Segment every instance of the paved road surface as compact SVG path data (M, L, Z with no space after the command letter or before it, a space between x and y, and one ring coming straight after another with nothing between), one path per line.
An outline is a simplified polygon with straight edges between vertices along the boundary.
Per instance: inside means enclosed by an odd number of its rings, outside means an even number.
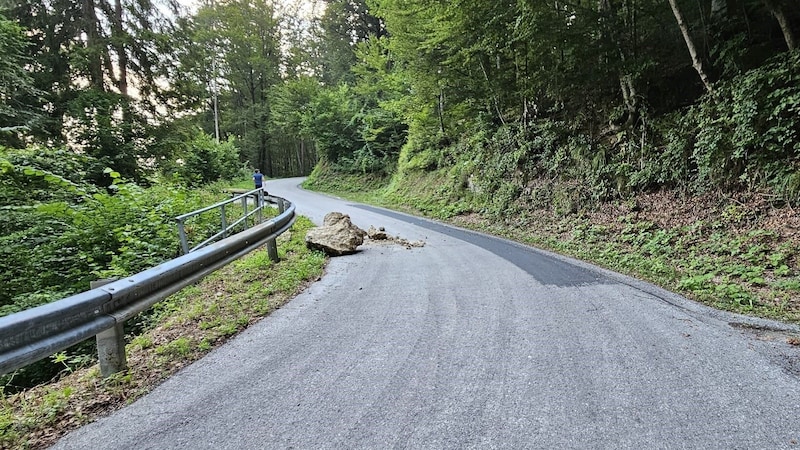
M369 246L356 255L333 259L324 278L286 306L164 383L149 395L109 417L72 433L55 446L64 449L306 449L463 448L598 449L761 449L800 448L799 350L788 345L776 324L715 312L641 282L518 245L414 218L297 190L296 179L268 182L267 189L296 203L299 212L320 223L325 213L335 210L348 213L359 227L384 226L391 235L427 241L425 247Z

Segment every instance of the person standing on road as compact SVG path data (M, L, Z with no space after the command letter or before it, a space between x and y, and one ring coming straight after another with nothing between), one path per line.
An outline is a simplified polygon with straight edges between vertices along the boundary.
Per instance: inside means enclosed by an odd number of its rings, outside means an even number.
M257 189L261 189L262 188L263 180L263 174L261 174L259 169L256 169L253 175L253 179L255 184L255 188Z

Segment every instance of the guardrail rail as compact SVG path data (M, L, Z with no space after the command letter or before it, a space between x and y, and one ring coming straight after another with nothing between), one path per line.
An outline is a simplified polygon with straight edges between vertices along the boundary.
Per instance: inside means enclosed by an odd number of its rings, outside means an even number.
M251 222L254 226L263 221L263 211L267 204L277 204L280 212L285 211L284 199L266 194L260 187L253 190L236 194L232 198L198 210L175 217L178 227L179 237L183 253L186 254L203 247L210 243L226 237L231 234L239 226L246 230ZM215 210L219 210L220 231L209 237L193 247L190 247L186 229L186 222L191 219L200 215ZM225 209L230 205L242 206L243 215L229 224L230 218ZM249 199L254 201L253 209L249 208Z
M262 196L261 205L264 197L279 205L280 215L214 243L205 242L201 247L150 269L57 301L0 318L0 375L26 366L94 336L97 340L99 361L102 375L107 376L126 368L123 326L125 321L140 312L225 265L266 244L270 259L278 261L276 238L291 227L295 220L295 206L281 197Z

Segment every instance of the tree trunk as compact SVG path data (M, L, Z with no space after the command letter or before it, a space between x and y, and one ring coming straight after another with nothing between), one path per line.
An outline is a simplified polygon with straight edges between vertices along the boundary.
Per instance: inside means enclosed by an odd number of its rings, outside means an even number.
M438 107L437 109L441 135L445 135L444 114L444 105L445 101L444 92L441 88L438 98Z
M716 21L727 16L728 15L727 6L727 0L712 0L711 5L711 17L712 21Z
M627 3L623 3L625 21L622 25L631 30L619 31L620 25L611 21L614 18L620 16L619 11L610 0L599 0L598 5L598 13L603 17L602 21L606 29L601 35L601 39L606 39L612 43L618 56L621 68L618 78L624 105L628 115L623 125L619 126L612 123L608 127L614 133L627 128L634 123L638 115L638 98L634 83L633 77L627 68L628 55L625 48L635 49L636 45L635 38L629 40L628 45L624 45L625 36L635 36L635 19L631 6Z
M264 162L265 170L266 168L265 174L270 178L274 177L274 170L272 156L268 145L268 141L266 133L260 130L259 134L260 142L259 141L260 152L262 156Z
M784 11L783 7L769 0L765 0L765 4L767 8L777 21L783 34L787 47L789 51L793 51L796 47L796 40L789 20Z
M93 0L85 0L82 2L83 24L83 30L86 34L86 47L90 50L89 55L92 55L93 47L102 45L98 28L98 21L95 9L95 4ZM102 62L102 58L101 53L95 53L96 56L91 56L88 63L88 69L91 86L102 91L104 88Z
M687 26L676 2L676 0L668 0L673 12L686 44L693 63L693 66L697 72L708 93L713 93L713 88L709 79L702 66L702 63L699 57Z
M490 79L482 58L479 58L480 65L489 91L491 92L492 102L496 113L502 124L505 126L506 122L500 109L499 100L491 85ZM498 62L499 65L499 59Z
M115 0L113 32L114 42L114 47L118 57L118 66L119 76L117 82L117 86L121 94L125 97L129 97L128 90L128 85L127 68L128 62L127 55L124 43L125 42L123 24L123 9L121 0Z

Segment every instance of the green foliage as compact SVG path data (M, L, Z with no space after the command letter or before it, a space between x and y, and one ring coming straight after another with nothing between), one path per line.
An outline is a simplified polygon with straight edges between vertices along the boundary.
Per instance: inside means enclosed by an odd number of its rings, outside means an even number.
M191 342L187 337L181 337L157 347L155 350L157 354L165 356L178 357L184 357L192 351Z
M322 82L328 85L337 85L341 83L352 85L355 81L351 68L357 63L357 56L355 50L357 44L365 42L369 39L376 39L386 34L382 21L373 15L367 5L365 0L326 0L325 10L319 21L319 35L316 45L320 51L319 62Z
M234 138L230 137L227 141L217 142L213 137L202 132L197 132L192 139L186 142L183 149L175 154L177 160L173 163L163 166L162 170L175 181L190 186L198 186L224 179L229 180L243 177L246 169L239 159L239 152L236 146Z
M109 168L103 171L113 184L106 190L100 190L82 181L73 182L31 166L21 169L5 160L0 178L0 195L6 196L12 206L5 207L0 219L4 232L0 237L0 283L5 287L0 293L0 315L6 315L54 301L88 289L90 282L99 278L124 277L155 266L180 254L180 245L173 217L217 202L228 195L221 192L221 185L197 189L161 182L147 188L122 180L120 174ZM1 379L9 388L50 379L65 369L71 370L82 363L94 353L91 344L70 349L51 362L42 361ZM219 229L219 215L200 216L189 225L188 235L198 243ZM12 159L40 165L51 163L54 167L76 163L72 160L24 159L33 155L25 151L12 151L5 154ZM137 331L150 321L146 316L130 322L127 331ZM46 200L46 193L55 189L62 189L61 200ZM232 222L243 214L234 206L228 210L228 217ZM42 202L27 196L28 191L41 194Z
M47 423L51 421L66 409L74 392L73 387L68 387L48 389L40 399L30 400L30 406L20 418L13 406L3 397L0 402L0 445L6 448L24 448L17 445L26 432L36 428L38 423Z
M27 59L7 61L25 68L35 90L31 92L23 88L16 95L15 107L22 102L40 115L41 119L29 123L13 145L21 146L23 142L34 142L46 145L68 145L72 150L94 156L105 166L112 166L129 179L142 179L150 169L140 161L154 156L150 151L153 143L152 124L162 119L168 100L163 88L167 83L154 81L163 76L171 58L167 57L168 47L163 40L170 21L148 0L134 2L125 0L120 2L123 12L120 17L116 14L113 2L99 1L87 7L63 0L44 2L23 0L8 8L6 13L25 29L26 42L24 48Z
M130 100L122 95L95 89L87 89L76 93L74 100L69 103L69 111L74 122L71 131L73 144L80 148L85 148L89 154L99 160L104 165L113 167L130 180L142 178L145 168L139 165L138 159L150 156L147 147L148 142L146 122L135 110ZM99 185L103 180L99 178L93 181Z
M52 432L64 433L82 424L108 414L114 406L132 401L149 391L165 378L224 342L231 336L282 305L308 283L321 275L326 259L323 253L308 249L304 241L305 231L314 226L308 218L298 217L291 230L279 239L280 263L274 264L269 260L266 249L257 250L202 280L196 285L190 286L156 304L145 329L127 345L129 370L102 380L96 366L88 369L79 369L73 366L69 354L59 354L54 358L65 372L57 385L44 384L13 394L0 384L0 448L36 448L48 445L55 437ZM98 405L97 398L104 398L103 405Z
M800 53L794 52L776 57L769 63L740 75L727 82L720 84L716 95L708 98L690 112L696 137L692 156L697 168L697 182L704 188L715 186L732 186L759 187L771 185L790 195L798 188L793 181L786 181L786 177L794 177L798 169L796 165L800 154L800 69Z
M400 158L400 170L435 170L446 167L460 180L453 191L481 199L487 212L496 217L509 217L517 214L514 205L519 202L551 207L560 214L575 213L609 199L623 198L635 192L665 186L701 192L713 189L770 189L782 201L797 202L800 197L800 120L800 87L797 83L800 61L796 52L777 56L769 63L717 85L717 92L686 112L644 121L607 138L598 139L584 133L575 123L548 118L498 126L478 121L454 144L442 147L411 134Z
M242 160L248 160L268 176L273 176L274 170L271 145L270 124L274 117L271 110L271 100L273 92L280 81L281 51L280 24L275 2L254 3L240 0L234 0L229 2L204 4L191 19L185 22L184 31L187 39L185 43L186 54L182 55L180 64L187 73L186 88L191 92L205 89L209 98L213 96L212 90L216 90L217 105L216 109L219 119L219 128L222 136L235 136L241 151ZM209 109L208 122L204 123L206 131L214 130L213 112Z
M337 87L319 90L313 98L303 121L304 134L312 136L318 150L328 162L338 165L345 171L365 173L389 173L394 169L400 149L405 141L406 128L395 115L377 106L373 100L358 93L354 88L342 84Z
M44 202L32 205L7 208L1 217L4 233L0 238L0 281L5 287L0 295L0 312L7 314L41 304L87 289L91 280L114 275L126 276L156 265L179 254L180 249L173 217L213 203L221 196L170 185L159 185L146 189L133 184L117 181L109 192L96 192L91 195L78 196L74 200ZM83 192L91 192L91 188L86 187ZM39 176L31 175L38 182Z
M303 185L308 188L325 191L336 192L347 192L351 194L355 194L359 192L367 192L380 189L385 186L388 181L387 177L380 174L370 173L360 173L344 172L323 161L316 166L314 170Z
M82 201L98 190L88 182L104 176L102 163L95 158L84 154L78 154L63 148L52 149L39 146L32 146L25 149L12 149L0 147L0 203L5 207L20 207L39 202L70 201Z
M372 0L367 11L383 19L389 35L358 42L351 84L356 91L341 94L338 126L324 127L330 134L319 140L330 162L346 162L341 168L374 171L382 164L401 182L408 172L448 170L457 181L454 192L480 198L486 211L497 216L516 214L513 205L531 192L531 201L550 205L562 214L574 213L608 199L624 198L636 192L666 186L698 191L711 189L770 188L783 199L792 200L800 193L800 177L797 165L797 52L781 53L765 48L774 13L763 5L749 5L752 23L722 12L706 27L716 61L725 66L724 77L715 83L716 92L687 109L700 98L703 87L687 62L686 45L669 9L657 2L590 5L583 3L564 5L509 3ZM370 106L360 117L381 117L375 110L391 112L390 120L404 123L402 138L376 139L388 143L405 142L393 168L394 158L376 159L354 144L359 126L348 99ZM703 11L684 5L686 17L699 16ZM548 187L554 180L565 187Z
M351 95L351 88L343 84L335 88L320 90L312 101L309 113L305 118L305 127L310 135L314 137L319 152L331 162L337 162L340 158L353 155L360 146L358 142L358 127L355 117L358 112L357 105Z

